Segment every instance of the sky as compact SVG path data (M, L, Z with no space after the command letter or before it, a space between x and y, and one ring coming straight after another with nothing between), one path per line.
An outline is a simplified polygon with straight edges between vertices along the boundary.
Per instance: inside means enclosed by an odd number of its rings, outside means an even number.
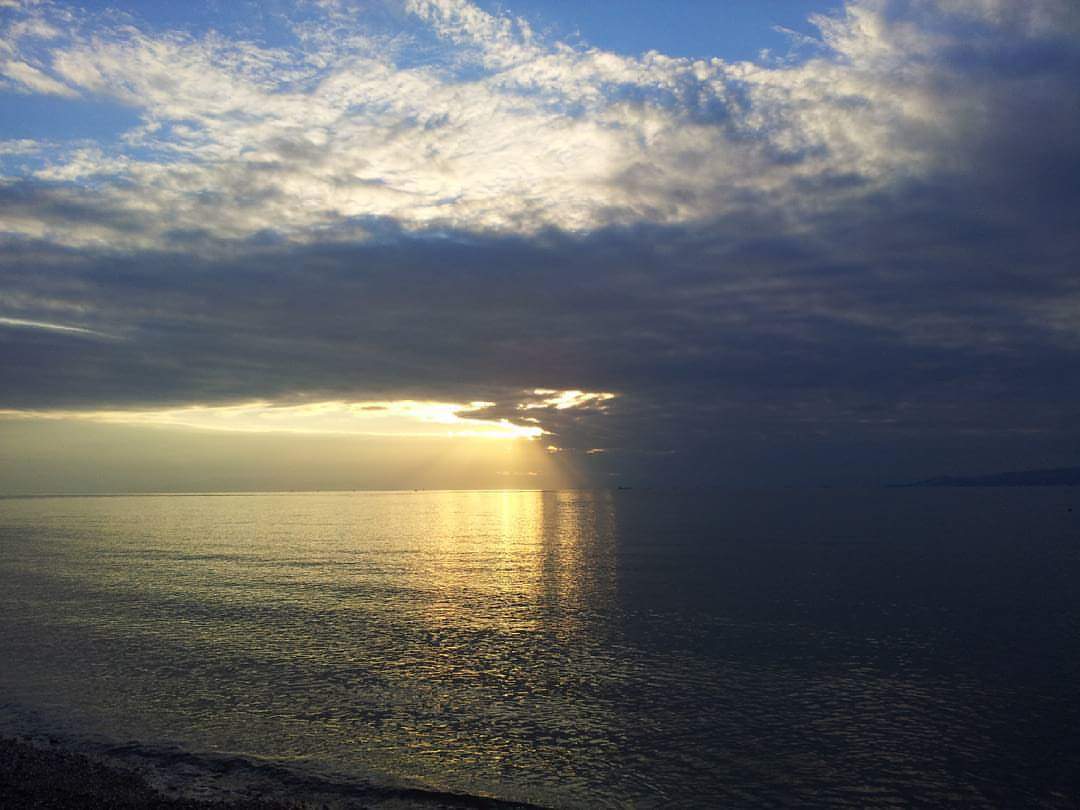
M565 0L292 0L111 3L0 0L0 493L455 487L652 486L868 486L945 475L1080 464L1080 6L1071 0L935 0L580 2Z

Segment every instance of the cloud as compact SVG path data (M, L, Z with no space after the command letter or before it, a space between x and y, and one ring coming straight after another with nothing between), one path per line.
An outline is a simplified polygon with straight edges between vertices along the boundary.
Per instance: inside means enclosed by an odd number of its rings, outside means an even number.
M138 110L144 122L110 151L59 153L37 181L95 182L108 207L142 213L141 230L166 247L172 233L200 228L221 239L244 239L271 229L290 241L363 236L355 221L386 216L407 227L529 233L552 227L578 232L613 225L699 223L757 201L797 212L807 204L801 184L835 176L878 185L933 170L942 154L933 142L956 136L959 102L930 85L941 80L940 54L960 45L961 35L924 30L922 5L853 3L841 17L816 17L829 53L800 64L779 67L672 58L653 52L637 58L541 39L522 20L489 14L468 2L419 0L404 4L417 22L431 26L409 34L415 41L432 34L444 47L417 48L420 60L376 31L340 41L329 36L338 18L297 23L299 46L272 47L213 33L201 35L151 31L84 14L70 35L33 46L48 74L31 67L39 88L113 99ZM142 247L146 240L121 231L114 242ZM66 241L77 245L95 239L74 229ZM977 95L962 102L969 114L981 102Z
M0 155L32 155L41 151L45 146L32 139L18 139L0 140Z
M584 408L597 408L601 410L605 408L608 401L615 399L616 395L608 392L585 392L578 390L558 391L551 389L536 389L531 393L540 399L523 402L518 407L522 410L551 409L562 410Z
M78 93L66 85L52 78L43 72L24 62L13 60L0 63L0 75L14 81L19 88L26 92L32 92L69 97L77 97Z
M38 329L76 335L100 337L109 337L104 333L76 326L46 322L13 318L0 317L0 327Z
M1074 3L855 1L816 19L822 44L803 58L757 63L678 59L655 53L632 57L543 39L524 22L462 2L415 2L396 9L385 29L344 2L291 22L294 39L284 43L158 30L141 22L81 13L59 38L17 39L10 54L85 97L112 98L139 111L140 124L115 141L34 144L36 163L0 184L6 318L121 333L124 341L77 340L45 329L5 329L4 408L156 411L265 402L485 402L474 417L542 427L560 457L578 455L600 475L648 470L660 480L742 474L777 481L788 466L867 478L954 471L957 464L1056 466L1080 449L1075 413L1080 301L1075 271L1080 162L1080 33Z

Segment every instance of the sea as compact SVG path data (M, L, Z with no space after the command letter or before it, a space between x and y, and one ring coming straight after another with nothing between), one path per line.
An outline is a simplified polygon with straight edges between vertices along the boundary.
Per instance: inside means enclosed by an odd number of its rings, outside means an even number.
M312 797L329 806L754 807L1080 807L1080 487L741 491L686 490L437 491L0 498L0 733L64 746L137 768L162 789L199 797Z

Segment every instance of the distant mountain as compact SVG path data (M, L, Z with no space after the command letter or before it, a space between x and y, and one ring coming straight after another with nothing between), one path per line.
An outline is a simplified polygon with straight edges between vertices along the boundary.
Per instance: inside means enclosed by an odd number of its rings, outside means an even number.
M1080 467L1070 467L1041 470L1013 471L987 475L966 477L956 476L943 476L906 484L898 485L909 487L977 487L1064 486L1080 486Z

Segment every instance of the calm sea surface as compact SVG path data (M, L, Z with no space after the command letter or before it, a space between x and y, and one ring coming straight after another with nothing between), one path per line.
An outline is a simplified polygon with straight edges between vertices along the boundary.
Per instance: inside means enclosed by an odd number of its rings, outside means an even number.
M1080 492L1055 489L954 489L745 493L620 491L375 493L0 499L0 733L39 732L177 773L211 772L215 780L244 768L295 791L299 785L410 787L561 807L842 805L868 807L925 804L1072 807L1080 800Z

